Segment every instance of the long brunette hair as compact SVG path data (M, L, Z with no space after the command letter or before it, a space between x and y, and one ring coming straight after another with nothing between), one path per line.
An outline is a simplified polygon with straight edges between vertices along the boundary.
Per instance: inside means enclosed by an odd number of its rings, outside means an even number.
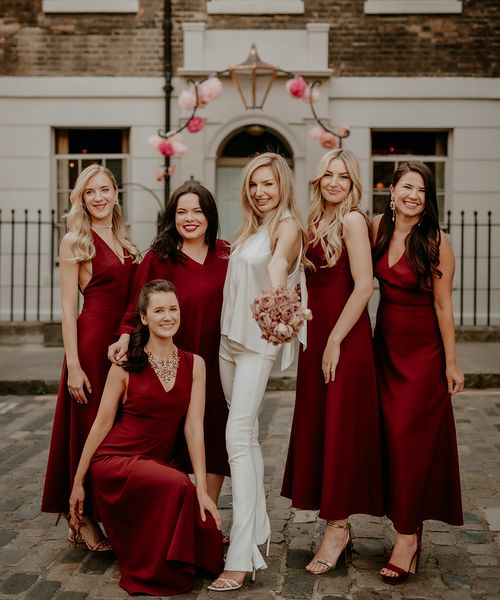
M171 196L163 214L159 232L151 244L151 248L158 256L162 260L170 260L174 263L183 263L185 259L181 251L183 240L176 227L175 220L178 201L181 196L189 193L193 193L198 197L200 207L208 222L208 226L205 236L205 242L210 250L215 249L217 238L219 231L219 221L216 203L210 191L199 183L195 182L187 182L175 189Z
M392 184L394 188L403 175L409 172L415 172L420 174L424 182L425 192L425 209L421 215L419 222L413 226L405 240L405 253L410 267L416 275L420 286L427 288L432 287L432 278L436 276L442 278L442 272L438 269L439 261L439 248L441 237L439 221L435 179L430 169L422 162L412 161L401 163L394 173ZM378 235L373 251L373 256L375 262L383 255L388 247L394 231L395 223L392 219L392 211L389 197L380 223Z
M149 339L150 335L148 326L143 324L140 318L141 315L145 316L149 305L150 298L152 294L162 292L167 293L171 292L178 298L177 292L173 283L163 279L156 279L145 284L141 290L138 301L137 324L131 335L129 349L127 355L127 362L122 366L126 371L133 372L142 370L149 360L144 349Z

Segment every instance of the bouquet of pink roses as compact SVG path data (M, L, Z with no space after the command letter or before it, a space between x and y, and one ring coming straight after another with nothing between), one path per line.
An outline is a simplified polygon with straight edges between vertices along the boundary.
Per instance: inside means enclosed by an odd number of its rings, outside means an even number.
M310 310L301 306L299 292L295 289L289 289L285 287L281 287L271 290L265 291L252 302L251 308L254 319L256 320L262 332L262 338L275 345L277 345L291 341L298 333L304 321L312 319L312 314Z

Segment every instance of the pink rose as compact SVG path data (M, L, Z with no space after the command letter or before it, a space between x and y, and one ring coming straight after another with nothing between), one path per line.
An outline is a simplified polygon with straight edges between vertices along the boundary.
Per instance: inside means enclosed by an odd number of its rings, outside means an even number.
M257 317L257 321L261 329L266 329L270 328L273 322L272 319L269 314L265 313L260 313Z

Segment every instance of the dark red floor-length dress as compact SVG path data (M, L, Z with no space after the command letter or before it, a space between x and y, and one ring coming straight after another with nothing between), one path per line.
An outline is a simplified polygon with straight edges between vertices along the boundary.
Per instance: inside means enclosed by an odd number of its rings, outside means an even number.
M308 324L307 348L299 354L295 410L282 490L282 495L291 498L294 507L319 511L319 517L329 520L346 519L350 514L363 513L379 516L383 514L380 436L380 412L377 395L370 322L366 309L341 344L340 357L333 382L325 385L322 369L322 357L328 338L354 287L346 248L333 268L321 268L325 263L321 244L308 248L307 257L316 265L316 270L307 270L308 305L314 317Z
M210 514L206 512L206 522L201 520L195 487L187 475L177 469L173 459L173 453L178 435L189 406L192 384L193 354L179 350L179 366L174 387L168 393L148 363L140 372L130 373L126 400L120 418L95 453L91 463L91 474L94 485L95 501L119 563L121 572L120 585L131 594L169 595L182 593L190 589L197 574L214 576L222 571L223 560L222 536Z
M456 433L450 394L447 390L444 350L434 307L432 290L420 288L416 276L409 266L405 254L390 268L387 251L375 264L375 273L380 283L380 301L374 339L378 381L383 417L384 463L386 515L392 520L397 531L404 534L413 534L425 519L441 520L454 525L462 525L462 511Z
M131 280L135 266L130 257L125 258L124 264L98 234L94 233L93 237L96 250L96 254L92 260L92 278L83 291L84 300L81 312L77 320L77 334L78 354L81 366L91 384L92 394L86 393L88 404L79 404L70 396L67 386L68 371L65 358L63 365L53 425L42 503L42 512L67 513L69 508L69 499L74 477L86 439L96 416L110 365L107 356L108 347L116 338L116 331L125 310ZM86 487L87 493L85 513L97 517L91 504L90 487Z
M204 426L205 436L206 468L208 473L230 475L225 440L225 432L228 410L220 379L218 358L220 339L220 324L223 288L228 265L228 244L221 240L217 240L216 249L208 251L205 261L202 265L184 254L185 263L174 263L170 260L161 260L156 253L149 250L138 267L133 279L127 312L122 321L119 333L130 333L135 326L136 322L138 296L144 284L154 279L165 279L175 284L178 294L181 313L181 325L173 340L178 347L201 356L205 360L206 370L206 400ZM190 472L191 468L185 448L180 448L179 453L185 469Z

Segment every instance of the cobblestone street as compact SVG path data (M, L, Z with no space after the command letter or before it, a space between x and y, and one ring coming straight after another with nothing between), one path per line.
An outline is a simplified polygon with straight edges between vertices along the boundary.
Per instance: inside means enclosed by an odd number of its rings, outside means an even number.
M271 556L266 571L258 572L256 581L231 594L231 598L261 600L292 598L311 598L315 600L435 599L452 600L491 600L500 598L500 459L500 390L467 390L454 401L460 449L463 497L466 523L461 529L436 522L425 522L423 554L418 575L399 587L393 588L383 583L377 573L391 547L392 531L388 521L363 516L353 518L355 556L353 566L339 566L330 574L315 578L302 570L319 539L321 526L313 512L291 510L289 501L280 497L279 493L293 407L293 392L268 392L261 420L261 435L265 459L269 510L272 526ZM80 547L73 549L65 539L66 529L63 523L55 529L53 516L40 513L40 500L55 397L46 396L3 396L0 400L1 455L0 472L0 598L16 598L30 600L110 600L126 598L127 594L118 586L118 567L112 555L90 553ZM230 521L230 483L225 483L220 503L226 530ZM208 592L201 580L194 592L177 597L192 600L216 597L216 592Z

